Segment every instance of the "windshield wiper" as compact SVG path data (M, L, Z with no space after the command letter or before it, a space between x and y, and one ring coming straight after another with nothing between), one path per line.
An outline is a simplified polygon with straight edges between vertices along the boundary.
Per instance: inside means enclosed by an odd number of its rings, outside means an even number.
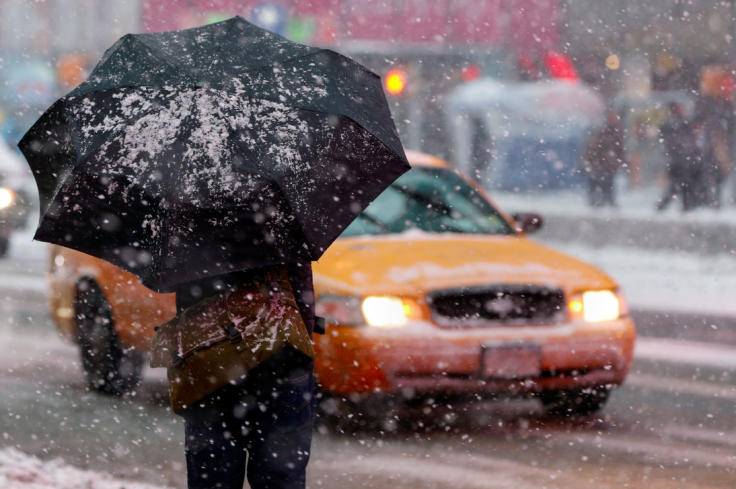
M473 216L467 214L456 208L451 207L445 203L432 197L405 188L393 183L390 187L404 194L418 202L431 206L441 212L456 220L456 216L459 216L470 221L481 230L484 228L483 223L479 223ZM452 227L455 231L453 232L466 233L470 232L470 231Z
M417 201L434 207L446 214L450 214L454 211L452 208L443 202L426 195L406 189L398 185L392 184L391 187ZM458 211L463 217L467 217Z
M379 227L382 233L385 234L390 234L390 231L383 222L365 213L362 213L358 216L365 219Z

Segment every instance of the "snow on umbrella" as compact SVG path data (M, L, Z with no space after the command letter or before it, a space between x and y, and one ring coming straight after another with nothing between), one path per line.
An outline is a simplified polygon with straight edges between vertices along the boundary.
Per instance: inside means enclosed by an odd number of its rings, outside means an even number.
M86 82L49 108L18 144L30 165L40 192L41 215L35 238L99 257L137 275L143 284L156 291L170 291L179 283L242 269L318 258L349 223L394 180L409 169L378 75L332 51L296 44L236 17L224 22L190 30L124 36L105 54Z

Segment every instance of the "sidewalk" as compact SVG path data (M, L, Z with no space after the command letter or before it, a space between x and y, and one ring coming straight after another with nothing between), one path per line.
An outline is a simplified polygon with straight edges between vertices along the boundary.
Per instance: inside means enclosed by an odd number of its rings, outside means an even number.
M680 212L680 204L676 201L665 211L656 211L655 207L662 190L657 188L649 188L634 191L620 192L618 198L619 206L615 208L592 208L587 205L585 193L581 190L575 191L547 192L532 194L493 192L494 200L508 212L535 212L541 214L545 221L544 227L536 237L540 239L585 244L596 247L607 245L648 249L676 251L706 255L715 255L721 253L736 253L736 205L725 204L722 209L699 209L686 213ZM731 198L725 194L723 201L728 202Z

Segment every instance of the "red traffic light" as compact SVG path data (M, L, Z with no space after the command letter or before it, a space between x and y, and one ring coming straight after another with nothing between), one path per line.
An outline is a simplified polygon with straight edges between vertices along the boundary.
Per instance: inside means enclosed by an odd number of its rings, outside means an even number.
M464 82L469 82L478 79L482 76L482 72L481 68L477 65L473 64L468 64L462 68L460 76Z
M555 51L549 51L543 55L543 61L551 77L555 79L561 79L573 81L578 80L578 74L572 61L566 54Z
M398 95L402 93L406 85L406 76L401 70L396 69L389 71L385 77L385 81L384 82L386 91L392 95Z

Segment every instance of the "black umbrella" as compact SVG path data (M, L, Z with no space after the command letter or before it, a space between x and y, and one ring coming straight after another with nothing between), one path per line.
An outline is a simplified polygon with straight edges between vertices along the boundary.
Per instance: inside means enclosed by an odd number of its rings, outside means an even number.
M394 180L409 168L382 89L380 77L355 62L332 51L297 44L236 17L224 22L190 30L124 36L105 54L86 82L49 108L18 144L32 169L40 192L41 216L35 238L97 256L137 275L143 284L156 291L169 291L180 283L237 270L319 258L347 225Z

